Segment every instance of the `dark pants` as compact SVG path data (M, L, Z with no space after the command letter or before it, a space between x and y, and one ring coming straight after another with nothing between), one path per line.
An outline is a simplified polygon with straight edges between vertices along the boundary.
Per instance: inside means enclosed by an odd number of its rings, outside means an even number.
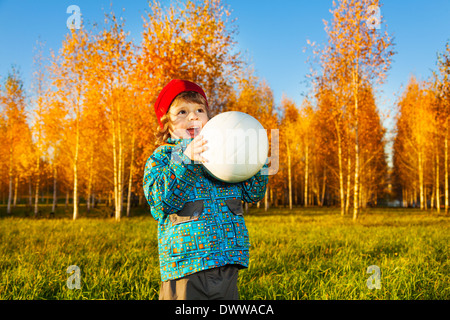
M233 265L226 265L224 266L205 270L177 279L165 281L161 283L159 298L159 300L239 300L237 285L238 271L238 267Z

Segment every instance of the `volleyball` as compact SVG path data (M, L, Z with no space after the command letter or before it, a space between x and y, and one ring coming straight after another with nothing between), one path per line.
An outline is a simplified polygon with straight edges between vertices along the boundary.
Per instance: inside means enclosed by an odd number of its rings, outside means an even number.
M209 161L202 164L209 174L219 180L230 183L236 183L244 181L250 178L260 171L267 159L269 146L267 132L257 119L245 113L236 111L232 111L219 114L207 122L200 133L207 142L208 150L204 151L201 155Z

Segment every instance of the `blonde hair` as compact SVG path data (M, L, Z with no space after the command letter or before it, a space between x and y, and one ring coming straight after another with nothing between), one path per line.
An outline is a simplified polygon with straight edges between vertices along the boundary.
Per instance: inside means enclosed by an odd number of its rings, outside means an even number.
M179 94L172 102L167 112L161 119L162 129L159 125L155 133L156 138L155 143L158 146L165 144L170 137L170 133L171 123L169 113L170 108L177 106L180 102L193 103L199 104L205 106L206 112L209 119L210 117L210 112L207 106L207 102L204 97L200 94L196 92L192 91L187 91Z

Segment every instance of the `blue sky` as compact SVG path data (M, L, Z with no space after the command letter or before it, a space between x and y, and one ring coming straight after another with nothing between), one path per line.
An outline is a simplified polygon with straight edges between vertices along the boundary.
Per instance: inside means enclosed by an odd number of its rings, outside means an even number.
M310 51L303 52L307 39L321 43L325 43L324 19L329 21L331 17L329 10L332 6L332 0L226 0L233 12L239 32L236 38L240 49L252 63L258 76L265 79L274 91L276 102L280 102L283 93L300 104L307 89L304 82L308 69L306 61ZM384 0L381 12L387 24L389 32L395 36L397 54L394 59L391 69L378 97L379 108L382 113L393 115L396 98L412 74L423 79L429 77L436 64L436 53L444 50L445 44L450 38L450 0ZM109 12L110 0L45 0L41 1L25 0L0 0L0 77L5 77L12 64L18 65L28 88L30 84L32 68L33 48L38 38L46 42L46 49L58 50L67 30L66 21L69 16L66 12L68 6L74 4L78 5L85 21L102 23L104 11ZM148 8L147 1L143 0L124 1L114 0L113 5L116 14L122 13L131 37L137 42L141 40L142 22L141 17ZM392 128L392 119L385 122L386 127ZM162 0L163 4L169 0Z

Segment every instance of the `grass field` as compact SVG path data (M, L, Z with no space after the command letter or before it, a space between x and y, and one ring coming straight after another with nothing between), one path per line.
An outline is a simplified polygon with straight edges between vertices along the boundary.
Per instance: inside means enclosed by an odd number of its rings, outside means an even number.
M371 209L364 212L356 223L349 217L341 217L336 209L318 208L305 209L298 208L291 211L284 209L272 209L268 211L254 209L245 217L251 240L250 267L239 272L240 299L450 299L449 228L450 217L412 209ZM72 221L69 214L56 214L56 218L23 218L0 216L0 299L157 299L160 281L159 275L156 231L157 223L148 215L139 215L116 222L104 212L94 217L83 217L76 221ZM70 265L77 265L81 271L81 288L70 290L66 283L70 275L66 271ZM368 289L366 282L371 275L365 272L370 265L379 266L381 289Z

